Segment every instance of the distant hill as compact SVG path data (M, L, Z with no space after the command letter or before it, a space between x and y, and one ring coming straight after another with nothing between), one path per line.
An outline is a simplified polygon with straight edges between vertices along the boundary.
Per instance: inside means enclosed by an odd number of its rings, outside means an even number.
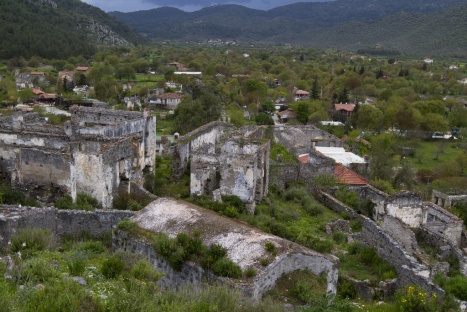
M108 13L152 40L199 41L214 39L249 41L258 41L268 43L288 43L326 48L331 47L357 49L378 44L407 53L440 54L467 56L465 26L467 22L466 6L467 0L338 0L326 2L305 2L288 5L265 11L251 9L238 5L217 5L194 12L186 12L168 7L128 13L114 12Z
M74 55L88 55L94 53L96 45L118 45L125 46L144 43L148 40L125 25L101 10L78 0L0 0L0 59L7 59L20 56L28 58L34 55L49 58L64 58Z

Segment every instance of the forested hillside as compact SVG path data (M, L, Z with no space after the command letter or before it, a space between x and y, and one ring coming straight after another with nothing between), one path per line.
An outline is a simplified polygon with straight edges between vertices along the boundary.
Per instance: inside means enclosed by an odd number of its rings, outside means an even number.
M123 24L99 9L77 0L1 0L0 6L0 59L6 59L14 57L21 57L29 58L34 55L49 58L63 58L73 55L89 55L93 53L97 44L114 45L129 45L143 43L145 39Z
M267 11L255 10L236 5L224 5L214 6L190 13L172 8L163 8L129 13L111 12L110 14L151 39L159 40L202 41L212 39L234 40L250 42L285 43L313 46L322 48L333 47L356 50L377 44L384 45L401 52L437 55L465 56L467 53L465 28L467 11L466 0L422 1L399 1L338 0L327 2L316 3L310 2L292 4Z

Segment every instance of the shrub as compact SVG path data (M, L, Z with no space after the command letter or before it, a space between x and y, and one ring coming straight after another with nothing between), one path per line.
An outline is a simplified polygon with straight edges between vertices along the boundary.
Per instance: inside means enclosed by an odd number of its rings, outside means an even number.
M380 190L390 195L394 194L396 192L390 182L380 179L376 179L372 181L371 180L371 185Z
M185 233L178 233L177 236L177 243L183 247L188 254L193 255L199 255L203 253L204 251L204 246L202 240L198 237L191 237Z
M79 250L68 257L66 263L69 270L70 275L75 276L81 276L84 271L87 258L87 256Z
M305 190L296 188L290 188L292 189L288 189L285 193L284 198L289 201L296 201L300 202L302 199L303 198L307 196L307 194Z
M240 267L231 260L227 258L221 258L214 263L212 268L213 272L217 275L222 276L233 278L240 278L242 275L242 271Z
M357 211L359 210L360 202L360 200L358 194L352 191L348 191L347 187L340 187L336 193L335 196L336 198L348 206Z
M267 251L272 253L275 252L276 248L275 244L271 242L266 242L265 244L265 248Z
M335 176L330 174L324 174L317 176L313 181L314 185L319 188L322 189L327 189L336 186L337 184Z
M222 201L230 206L235 207L239 213L243 213L245 210L245 204L238 196L232 195L225 195L223 196L222 197Z
M11 185L4 183L0 183L1 203L0 201L1 204L12 205L16 205L20 204L24 206L40 207L39 203L37 203L34 199L26 197L26 195L18 191L14 190L11 186Z
M340 298L345 299L355 299L356 297L356 293L353 282L340 276L339 275L338 282L337 293Z
M73 209L74 204L71 196L69 195L65 195L65 196L59 199L54 205L56 208L61 209Z
M332 236L333 240L338 244L343 244L347 242L347 237L345 233L338 231L337 231L332 234Z
M270 262L271 261L267 258L263 258L260 260L260 264L265 267L266 266L268 266Z
M105 252L106 248L102 242L98 241L89 241L87 242L79 243L77 247L78 251L94 255L100 254Z
M467 278L463 276L459 275L458 276L452 277L447 280L444 286L445 290L453 295L458 299L463 301L467 301Z
M436 305L437 297L434 293L431 297L426 291L415 286L408 286L407 288L399 292L396 296L396 305L401 311L414 312L427 312L436 311Z
M314 291L312 285L303 280L298 280L294 285L292 289L291 288L291 293L295 299L299 300L301 302L306 304L310 304L314 302L317 298L317 296Z
M105 278L112 279L117 277L123 272L124 266L124 262L116 257L112 256L111 256L102 263L101 272Z
M131 270L131 275L135 278L140 279L144 279L153 282L157 282L158 279L163 276L163 274L156 271L153 267L149 262L148 260L144 259L139 259L134 265Z
M316 251L322 253L328 253L332 251L333 245L332 241L324 239L314 238L310 240L310 247Z
M131 221L127 219L123 220L117 224L117 229L131 233L134 233L137 227L136 223Z
M19 234L13 237L12 236L10 250L14 253L20 252L23 258L28 258L40 251L47 249L52 247L53 239L51 235L49 230L27 228L19 230Z
M77 195L76 202L73 203L72 197L70 195L66 195L60 199L55 203L55 207L59 209L69 209L76 210L93 211L96 209L101 208L101 206L97 199L91 196L86 194L81 193Z
M301 203L302 206L305 211L311 216L317 216L323 213L325 211L324 210L321 204L318 203L314 200L308 196L302 198Z
M250 278L255 277L257 273L256 272L254 268L252 267L250 267L246 269L245 272L244 271L246 277Z
M207 269L211 269L215 263L216 262L221 259L225 257L227 253L227 250L221 246L217 244L212 244L206 251L202 258L201 258L200 262L203 268Z
M47 260L42 258L35 257L27 260L18 267L15 268L12 275L14 280L17 284L21 284L34 283L34 284L41 283L52 280L59 277L59 273Z

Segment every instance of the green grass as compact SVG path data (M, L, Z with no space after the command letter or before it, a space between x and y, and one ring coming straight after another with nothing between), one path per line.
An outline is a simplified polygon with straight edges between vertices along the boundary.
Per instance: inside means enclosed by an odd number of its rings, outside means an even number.
M427 170L433 170L445 163L454 159L465 151L462 146L466 144L464 141L458 140L453 141L449 140L443 141L423 141L400 143L415 148L415 157L408 157L412 164L414 169L418 170L422 169ZM396 156L399 161L401 156Z
M239 291L224 287L204 285L195 289L184 288L174 291L160 289L155 283L162 275L154 269L150 263L140 256L119 250L113 252L99 241L87 240L64 245L51 249L39 251L27 259L11 254L14 260L9 266L0 260L0 311L26 312L73 311L180 311L285 311L282 307L273 305L270 301L254 302L242 299ZM70 278L77 274L85 283L81 284Z
M156 133L159 135L173 135L174 123L174 119L166 118L160 118L158 115L156 118Z

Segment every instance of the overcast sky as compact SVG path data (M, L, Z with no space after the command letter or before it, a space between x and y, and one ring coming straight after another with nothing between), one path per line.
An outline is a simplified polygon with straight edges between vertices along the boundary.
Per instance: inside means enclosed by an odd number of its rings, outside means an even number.
M108 12L112 11L131 12L142 10L148 10L154 8L165 6L175 7L185 11L195 11L205 7L217 4L237 4L256 9L267 10L276 7L292 3L301 2L308 2L325 1L323 0L196 0L120 0L81 0L84 2L98 7L104 11Z

